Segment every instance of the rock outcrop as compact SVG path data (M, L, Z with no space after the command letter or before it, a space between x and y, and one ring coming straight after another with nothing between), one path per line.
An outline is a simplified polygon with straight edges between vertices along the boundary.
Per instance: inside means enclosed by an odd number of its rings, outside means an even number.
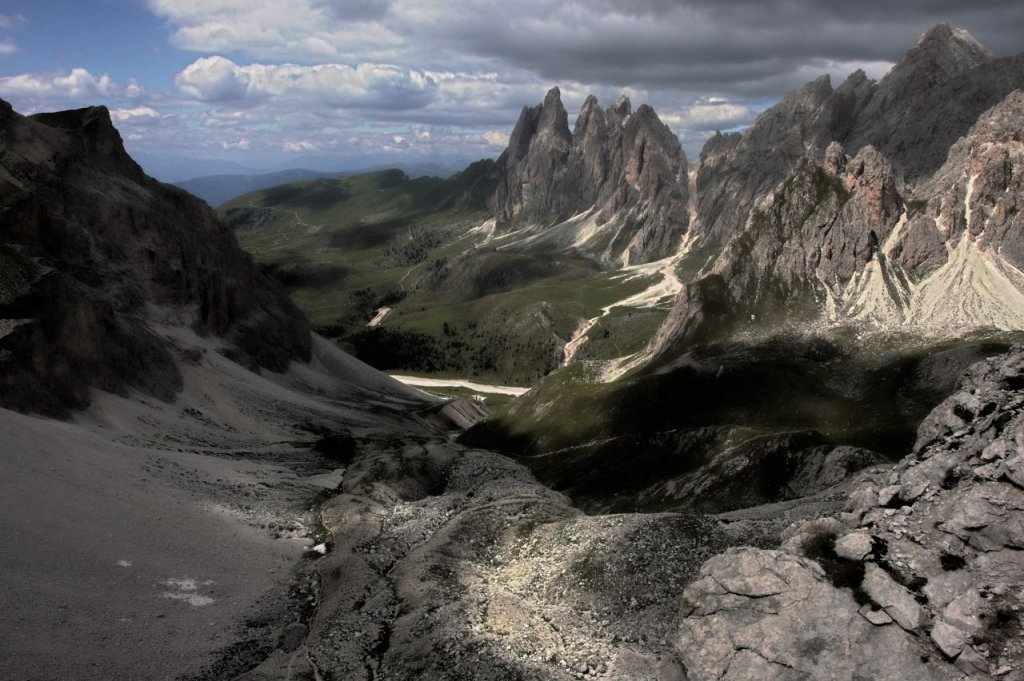
M677 138L648 104L633 112L629 100L622 97L615 105L603 110L593 95L585 101L571 133L558 88L549 91L542 105L524 109L510 138L509 146L498 160L499 185L492 201L498 234L521 230L530 233L525 245L552 244L562 248L574 248L608 262L628 265L660 259L674 253L689 225L687 162Z
M292 359L308 359L311 340L306 320L274 282L259 271L207 205L185 192L149 178L127 154L105 108L101 107L24 117L0 101L0 407L59 415L88 403L90 387L121 393L133 389L164 399L172 397L182 384L173 347L155 329L161 324L191 326L201 333L224 337L224 352L250 366L282 371Z
M972 366L959 389L922 422L914 452L888 473L869 475L851 491L844 514L793 526L781 550L735 548L708 561L683 596L684 617L674 644L693 681L720 679L874 678L881 679L1024 679L1024 560L1024 381L1024 347Z
M696 221L691 227L709 263L688 283L650 350L669 357L688 345L735 332L760 332L783 325L856 325L885 331L904 330L929 337L956 336L977 329L1024 330L1024 240L1017 209L1024 170L1020 139L1024 131L1024 58L995 59L964 31L943 25L932 30L877 84L858 71L834 91L826 76L795 92L764 113L744 134L715 136L705 146L697 176ZM705 290L728 290L714 299L715 312L702 309Z

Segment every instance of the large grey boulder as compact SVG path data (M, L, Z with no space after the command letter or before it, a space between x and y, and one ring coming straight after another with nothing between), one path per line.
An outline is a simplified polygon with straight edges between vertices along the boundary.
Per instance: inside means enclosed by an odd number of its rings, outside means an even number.
M819 565L809 559L778 551L737 547L706 562L699 578L685 590L682 600L684 618L674 645L687 670L689 681L786 681L827 679L838 681L869 679L900 681L932 681L961 678L957 670L937 657L929 655L926 647L896 626L872 624L848 590L837 589Z

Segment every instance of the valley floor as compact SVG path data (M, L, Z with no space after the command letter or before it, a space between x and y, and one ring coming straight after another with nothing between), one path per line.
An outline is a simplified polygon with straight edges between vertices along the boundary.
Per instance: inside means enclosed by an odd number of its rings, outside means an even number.
M473 404L444 403L369 369L316 337L313 358L283 374L252 374L216 352L213 342L180 329L163 329L184 356L185 388L173 404L102 394L70 424L0 411L0 436L10 450L0 463L2 572L0 679L121 679L274 681L608 680L793 679L792 671L813 663L853 681L868 651L888 651L870 677L892 681L962 678L957 669L934 652L919 622L953 616L942 610L970 584L1019 583L1020 456L1013 449L1023 406L1017 388L1024 373L1024 353L982 364L971 384L928 417L915 451L921 466L822 467L813 474L825 482L804 496L721 513L675 512L585 514L569 497L540 483L529 469L505 456L453 441L451 423L473 418ZM988 547L980 559L967 549L954 572L937 556L948 548L934 520L947 517L947 507L968 509L952 519L965 544ZM985 631L993 669L1024 654L1012 638ZM924 546L928 580L897 583L908 551ZM889 555L846 550L871 532L888 541ZM920 546L904 538L902 529L911 515L927 537ZM844 581L845 570L867 570L866 596ZM893 494L908 495L900 513L885 506ZM973 512L1008 518L977 527ZM948 465L976 471L949 482ZM934 609L910 622L911 602ZM776 569L794 578L780 587L771 581ZM807 662L805 652L824 649L823 662ZM867 615L858 598L881 604ZM736 662L721 674L719 659Z
M212 342L178 329L165 329L179 348L199 352L199 361L182 363L186 388L174 403L96 392L91 407L68 423L0 410L0 638L0 678L13 681L233 678L276 648L283 624L300 621L313 603L315 584L304 557L321 533L315 511L325 493L339 486L343 464L309 448L325 434L345 426L362 438L381 433L430 432L414 413L435 403L334 350L330 343L317 339L315 361L282 375L251 373L220 355Z

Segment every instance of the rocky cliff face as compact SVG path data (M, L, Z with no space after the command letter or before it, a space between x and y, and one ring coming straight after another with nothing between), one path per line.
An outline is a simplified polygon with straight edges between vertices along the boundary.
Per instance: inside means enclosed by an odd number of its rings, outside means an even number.
M736 548L709 560L682 597L683 619L674 643L692 681L711 679L964 679L1024 679L1024 646L1020 637L1024 607L1024 570L1019 554L1024 543L1024 386L1024 350L1020 349L973 366L965 376L960 389L935 409L921 425L914 452L889 472L868 474L851 492L844 514L794 525L780 550Z
M119 392L135 389L165 399L172 397L181 384L173 346L156 331L163 324L191 326L202 333L223 337L223 352L249 365L282 371L291 359L309 358L311 336L305 319L270 278L262 275L208 206L185 192L148 178L127 154L105 108L101 107L24 117L0 101L0 406L59 415L88 403L90 387Z
M493 201L498 233L526 229L532 233L532 243L553 243L563 248L576 248L610 263L629 264L656 260L674 253L688 227L687 161L676 137L647 104L634 111L626 98L603 110L593 96L585 101L571 133L557 87L548 93L543 104L523 110L506 150L498 161L499 182Z
M651 348L666 356L711 334L758 331L786 324L855 325L884 330L903 329L931 337L957 335L979 328L1024 329L1024 261L1020 258L1024 244L1017 211L1024 171L1020 139L1024 131L1024 59L995 59L964 31L943 25L930 30L884 79L875 84L858 71L834 90L826 77L809 84L763 114L743 135L716 136L705 145L697 178L697 221L691 226L710 262L686 288ZM708 300L724 314L711 314L700 301Z

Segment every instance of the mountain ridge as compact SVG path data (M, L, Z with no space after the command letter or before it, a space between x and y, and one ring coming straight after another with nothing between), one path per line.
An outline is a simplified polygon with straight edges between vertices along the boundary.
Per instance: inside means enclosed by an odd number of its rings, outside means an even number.
M1020 329L1024 320L998 297L1020 297L1024 290L1015 198L1021 160L1015 144L1020 128L1011 122L1021 114L1024 59L995 59L964 31L941 25L931 30L877 85L856 72L834 92L824 77L787 96L740 136L714 137L705 147L698 176L696 230L712 261L682 297L649 349L655 354L668 357L696 339L695 325L722 334L783 322L823 326L850 324L885 330L906 329L932 336L957 335L981 328ZM715 289L699 277L719 277L727 284L712 320L697 311L698 288ZM944 306L926 302L944 297L967 300L956 315L944 315ZM905 122L924 107L935 109L920 123ZM959 135L967 111L978 111L968 128ZM907 145L905 140L921 138L927 125L928 144ZM947 125L935 129L933 124L951 110ZM909 79L925 81L908 90L903 83ZM993 178L975 185L975 177ZM986 281L979 290L972 282Z
M5 104L0 107L0 150L1 228L7 237L1 255L5 272L20 273L0 290L0 315L6 323L0 343L0 402L9 407L58 414L87 403L90 385L118 392L134 387L168 399L180 381L171 349L152 329L152 321L165 317L227 340L226 350L248 365L281 370L293 359L309 359L309 328L299 311L272 279L261 273L207 206L182 190L149 179L127 153L105 106L24 117Z

